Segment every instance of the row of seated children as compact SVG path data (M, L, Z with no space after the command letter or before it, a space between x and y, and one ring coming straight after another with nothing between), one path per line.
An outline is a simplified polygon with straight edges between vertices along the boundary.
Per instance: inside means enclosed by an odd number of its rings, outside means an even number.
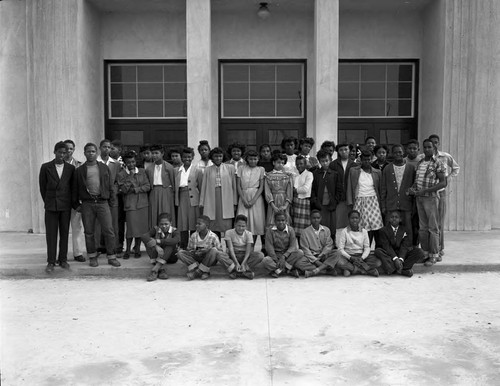
M389 224L380 231L379 243L374 252L370 251L368 232L359 226L360 214L356 209L349 212L349 225L341 231L338 249L335 250L329 229L321 225L321 214L319 210L312 210L310 217L311 225L304 230L299 245L293 228L286 223L287 217L283 212L277 212L274 216L274 225L268 228L266 235L266 255L254 249L252 233L247 230L247 217L239 214L235 220L235 227L225 233L226 251L223 250L217 235L209 229L211 219L202 215L197 219L196 230L190 237L188 245L185 249L177 249L180 238L179 232L171 224L172 217L166 213L160 214L158 224L142 237L153 267L146 280L168 279L166 265L176 254L178 259L187 266L187 279L192 280L198 278L205 280L210 277L210 269L218 263L224 267L232 280L241 277L253 280L257 266L262 266L271 277L277 278L285 274L298 278L302 274L307 278L321 274L349 276L359 274L379 277L379 271L388 275L397 274L409 277L413 275L412 266L424 257L423 251L419 248L413 248L405 229L401 224L401 218L398 211L392 211L389 218Z

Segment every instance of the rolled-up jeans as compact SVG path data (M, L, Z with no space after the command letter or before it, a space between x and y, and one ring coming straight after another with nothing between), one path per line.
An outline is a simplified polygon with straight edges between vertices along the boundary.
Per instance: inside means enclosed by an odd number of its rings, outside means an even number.
M98 200L96 201L84 201L81 206L82 221L84 228L85 241L88 257L93 258L97 256L95 239L94 234L95 230L96 220L99 221L101 227L101 231L104 236L106 251L108 259L112 259L115 258L114 252L115 244L115 236L113 228L112 219L110 208L107 200Z
M437 258L439 254L439 197L435 196L425 197L427 196L417 196L416 200L419 218L419 237L420 243L426 257Z

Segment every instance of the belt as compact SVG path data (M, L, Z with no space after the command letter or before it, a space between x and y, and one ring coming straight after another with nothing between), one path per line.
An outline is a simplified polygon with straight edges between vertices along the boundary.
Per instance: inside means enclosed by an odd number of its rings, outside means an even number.
M185 191L189 190L189 187L187 186L183 187L179 187L180 192L181 191Z

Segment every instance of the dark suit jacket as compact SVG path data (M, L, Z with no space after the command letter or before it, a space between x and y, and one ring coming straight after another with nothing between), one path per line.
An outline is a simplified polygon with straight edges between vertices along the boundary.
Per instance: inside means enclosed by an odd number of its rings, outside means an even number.
M320 210L323 206L322 204L325 187L327 188L329 196L329 203L325 208L331 211L335 210L342 196L342 181L337 172L329 168L325 171L322 169L316 169L313 174L314 177L312 186L310 202L311 206Z
M411 211L413 206L413 196L406 195L406 191L413 185L415 178L415 169L413 165L407 163L405 169L399 190L398 191L394 170L394 165L391 163L385 167L382 173L381 187L380 191L381 197L381 209L383 213L386 210L394 210Z
M330 163L329 168L337 172L339 176L339 178L342 183L342 195L340 201L346 201L346 190L349 173L350 168L357 165L351 160L349 158L346 166L346 170L344 171L341 160L337 158Z
M97 164L99 169L100 191L99 199L108 200L110 206L116 206L116 196L115 181L108 166L98 161ZM76 179L78 194L78 199L82 201L88 201L93 199L93 198L88 191L87 186L87 161L83 165L76 169Z
M61 178L59 178L56 168L55 160L52 161L42 164L39 175L39 186L41 195L44 202L44 209L50 211L68 211L77 207L77 197L75 179L75 167L66 162L65 161Z
M346 197L347 205L354 205L355 199L358 192L358 186L359 178L361 171L361 166L354 166L350 168L347 186L346 193ZM380 170L376 169L372 167L371 171L375 190L380 204L380 190L381 174Z
M408 237L405 226L400 225L396 233L396 237L394 237L394 233L391 225L388 224L379 230L378 239L378 243L377 247L384 249L389 256L393 258L397 256L404 259L411 248L411 239Z

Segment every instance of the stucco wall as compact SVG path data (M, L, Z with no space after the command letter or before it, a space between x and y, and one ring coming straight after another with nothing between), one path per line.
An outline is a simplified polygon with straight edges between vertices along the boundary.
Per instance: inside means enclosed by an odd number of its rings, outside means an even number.
M111 13L102 13L101 18L102 31L101 35L102 53L103 59L186 59L186 19L184 13L151 12L129 13L113 12Z
M420 12L384 12L372 11L368 12L360 11L341 11L339 24L340 34L339 55L341 59L372 59L381 58L385 59L408 58L420 58L422 53L422 22Z
M21 231L27 231L31 226L31 200L29 174L30 176L30 166L26 156L30 153L28 129L27 111L26 26L26 5L24 1L5 0L0 3L0 134L4 145L0 154L0 181L0 231L12 230Z
M217 120L218 108L218 60L223 59L307 59L308 74L307 81L307 123L308 133L312 131L313 119L312 111L314 107L314 79L313 75L314 33L314 18L313 9L309 12L291 12L281 8L280 12L274 12L269 20L260 20L254 12L234 12L212 11L212 46L213 80L212 98L214 119Z

